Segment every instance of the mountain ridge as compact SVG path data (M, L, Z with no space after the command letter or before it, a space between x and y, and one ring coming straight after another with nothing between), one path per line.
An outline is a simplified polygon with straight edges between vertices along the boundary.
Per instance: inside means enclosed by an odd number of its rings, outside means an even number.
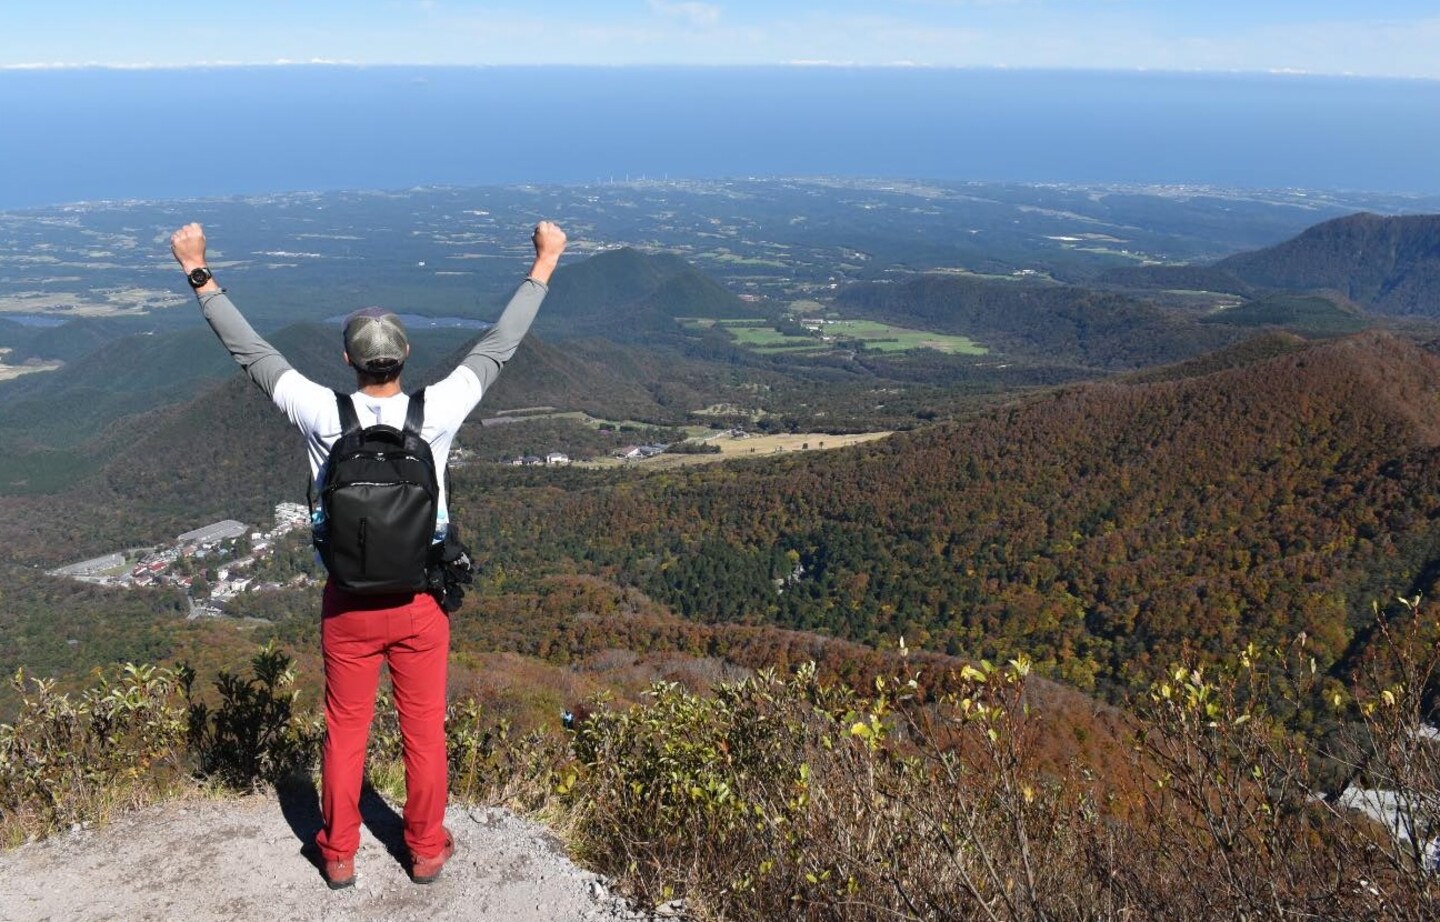
M1274 246L1230 255L1207 265L1129 267L1105 271L1098 278L1102 284L1135 289L1185 289L1237 294L1250 299L1269 293L1334 294L1375 313L1390 316L1440 318L1440 214L1385 216L1362 212L1321 222Z
M1440 316L1440 215L1382 216L1364 212L1323 222L1276 246L1228 257L1214 264L1215 269L1230 272L1253 286L1294 291L1333 290L1380 314Z

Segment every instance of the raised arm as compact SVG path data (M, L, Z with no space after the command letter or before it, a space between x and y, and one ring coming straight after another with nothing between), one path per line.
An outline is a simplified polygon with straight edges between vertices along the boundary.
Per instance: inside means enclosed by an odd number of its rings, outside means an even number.
M496 324L481 337L462 363L472 371L480 381L482 392L489 387L498 376L505 363L511 358L531 325L548 290L547 286L566 244L566 235L558 225L544 220L536 226L532 238L535 249L535 260L526 280L519 286Z
M276 384L285 372L291 370L291 365L276 349L256 333L212 277L195 289L204 317L234 359L266 394L273 399ZM182 269L193 278L193 270L209 267L206 260L206 239L201 224L191 222L177 231L171 237L172 252Z

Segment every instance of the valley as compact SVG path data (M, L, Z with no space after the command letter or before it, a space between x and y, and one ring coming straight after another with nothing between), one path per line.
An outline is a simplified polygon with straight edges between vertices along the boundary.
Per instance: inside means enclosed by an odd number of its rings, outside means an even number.
M169 620L198 601L183 582L134 589L112 620L98 590L50 590L42 571L132 546L160 544L206 520L267 521L274 503L302 497L306 471L287 426L241 378L180 295L160 241L183 218L207 221L231 295L302 372L342 387L334 320L359 303L384 303L469 326L415 326L411 378L419 385L443 375L502 302L522 260L523 223L538 212L563 220L575 242L532 333L456 443L452 497L479 559L493 578L473 605L504 608L592 583L692 624L770 626L886 649L899 642L953 656L1028 657L1042 674L1117 702L1181 655L1217 661L1241 638L1276 643L1303 629L1327 675L1339 682L1366 652L1371 602L1430 589L1440 550L1429 536L1435 425L1429 404L1440 386L1429 342L1439 331L1425 217L1344 216L1354 208L1413 210L1424 202L1393 197L1159 189L802 180L300 194L180 203L105 203L0 215L0 298L73 307L0 320L0 343L13 367L46 369L0 382L0 422L21 435L0 449L0 531L11 603L0 667L37 664L74 678L111 659L175 654L188 643ZM315 589L286 582L303 568L297 543L269 593L237 593L228 609L249 636L303 639ZM1325 252L1361 238L1397 258L1305 284ZM75 624L73 644L45 646L38 632L55 618ZM115 291L136 296L111 315L58 319L112 301Z

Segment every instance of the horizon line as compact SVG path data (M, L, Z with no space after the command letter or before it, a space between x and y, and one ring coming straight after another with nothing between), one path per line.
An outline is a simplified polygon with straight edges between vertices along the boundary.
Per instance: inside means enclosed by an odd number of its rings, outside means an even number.
M1253 195L1285 194L1389 197L1405 199L1440 199L1440 191L1404 190L1380 190L1357 187L1310 185L1251 185L1229 182L1199 181L1185 182L1029 179L949 179L896 174L883 174L800 173L767 175L628 177L622 180L601 178L567 181L558 180L479 183L434 182L399 185L360 185L330 188L302 187L183 196L156 195L84 198L30 205L0 206L0 216L24 212L120 205L217 203L264 199L340 195L377 195L386 196L454 190L481 190L543 188L645 187L744 184L813 184L850 183L864 185L910 183L958 186L1049 188L1151 194L1161 191Z
M1096 73L1123 74L1304 77L1364 80L1388 80L1440 82L1440 75L1397 74L1319 71L1292 68L1228 69L1081 66L1077 65L1021 66L986 64L934 64L906 61L875 63L854 61L798 60L764 63L479 63L364 62L348 60L315 58L303 61L286 59L266 61L210 61L175 63L145 62L25 62L0 64L0 73L21 73L81 71L253 70L294 68L467 70L542 69L645 70L761 70L765 69L824 70L980 71L1026 73Z

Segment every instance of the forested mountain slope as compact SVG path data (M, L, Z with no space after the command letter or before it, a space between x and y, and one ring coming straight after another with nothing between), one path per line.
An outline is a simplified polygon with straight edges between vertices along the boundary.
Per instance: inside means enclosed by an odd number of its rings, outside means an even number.
M1227 292L1253 298L1266 292L1334 292L1378 314L1440 317L1440 215L1383 216L1361 213L1322 222L1275 246L1231 256L1209 265L1129 267L1109 270L1098 277L1104 284L1136 289L1176 289Z
M1289 290L1334 290L1376 312L1387 314L1440 316L1440 215L1381 216L1363 213L1326 221L1277 246L1229 257L1215 264L1216 269L1229 272L1255 287Z
M1321 338L1355 333L1369 326L1365 313L1356 305L1339 295L1291 294L1281 292L1265 296L1238 306L1206 315L1201 322L1226 324L1242 327L1262 327L1281 328L1305 335Z
M536 321L537 330L555 337L598 336L621 342L674 334L676 317L739 317L764 315L680 257L665 253L649 254L627 247L602 253L563 268L554 277L543 309Z
M121 338L138 333L151 331L161 325L148 322L148 318L108 318L78 317L56 326L31 327L0 318L0 346L15 344L15 350L7 359L12 364L32 359L69 361L79 358Z
M944 275L927 275L897 283L856 285L842 291L836 302L848 313L939 332L966 335L1009 357L1063 361L1093 369L1122 370L1181 360L1239 340L1237 332L1200 324L1129 296L1074 287L1011 281L992 281Z
M1372 601L1426 586L1440 550L1432 519L1439 506L1440 358L1386 334L1364 334L1199 377L1157 382L1087 385L964 423L899 435L867 449L664 474L632 482L592 484L576 476L562 490L492 489L476 496L462 477L455 494L476 516L479 555L507 569L584 567L639 586L694 618L778 623L870 641L903 634L914 644L997 656L1025 650L1078 684L1133 681L1189 650L1211 658L1246 640L1281 641L1304 630L1321 665L1344 664L1364 642Z

